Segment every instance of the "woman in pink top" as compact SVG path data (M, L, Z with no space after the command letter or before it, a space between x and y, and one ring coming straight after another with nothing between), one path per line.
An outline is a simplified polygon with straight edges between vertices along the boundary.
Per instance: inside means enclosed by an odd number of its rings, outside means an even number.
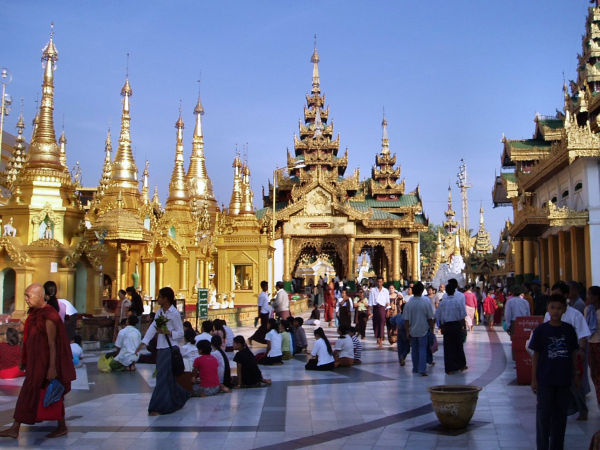
M199 384L199 389L195 391L194 396L204 397L216 395L220 390L220 383L218 373L218 360L210 354L212 349L210 341L205 340L200 340L197 345L200 355L193 363L193 376Z
M465 297L465 304L467 315L465 319L467 325L470 331L473 331L473 329L476 307L477 309L477 299L474 293L471 291L472 287L471 285L467 285L467 291L464 293Z

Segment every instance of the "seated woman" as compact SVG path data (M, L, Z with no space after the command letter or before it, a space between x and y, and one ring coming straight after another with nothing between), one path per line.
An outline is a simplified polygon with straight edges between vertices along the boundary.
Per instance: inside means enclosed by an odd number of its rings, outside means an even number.
M193 364L196 358L200 357L198 350L196 346L195 341L196 334L193 328L187 328L186 330L184 325L184 339L186 343L180 349L181 353L184 363L184 368L185 372L192 372L193 368Z
M218 363L218 374L221 392L230 392L231 382L230 366L228 357L225 353L222 348L222 343L220 335L214 335L211 340L211 344L212 350L211 355L217 359Z
M212 349L210 341L202 340L197 343L197 347L200 355L194 362L193 369L194 382L200 386L193 392L193 396L200 397L213 396L220 392L220 384L218 374L218 360L210 354Z
M289 323L288 318L280 321L279 327L279 331L281 336L282 342L281 349L282 347L282 359L287 360L291 359L293 355L293 345L290 332L289 331Z
M141 336L140 331L135 327L138 323L138 318L136 315L132 315L127 318L127 326L119 331L115 344L116 350L116 354L110 364L111 371L115 372L122 371L136 371L135 363L139 360L137 349L141 342Z
M258 387L264 385L271 385L271 379L264 379L255 359L253 354L247 346L244 337L238 334L233 341L233 346L236 353L233 360L236 362L236 368L237 376L233 378L233 388L254 387Z
M219 319L215 319L213 322L213 336L218 335L221 339L222 344L221 347L224 352L226 349L226 332L223 326L223 321Z
M309 319L304 322L307 325L313 325L319 328L320 324L320 313L319 306L318 304L314 304L313 310L311 312Z
M352 339L349 335L349 327L345 325L341 325L338 329L339 337L335 344L334 355L335 363L335 367L349 367L353 365L354 357L354 348Z
M314 330L315 342L311 354L312 356L305 366L305 370L318 370L325 371L334 369L335 365L333 353L329 342L325 334L323 329L320 327Z
M6 331L6 342L0 343L0 379L10 379L20 377L25 375L25 372L20 370L21 350L19 343L19 332L14 328L8 328Z
M265 337L267 344L267 349L266 353L261 353L256 355L257 363L265 365L269 365L282 364L282 338L279 332L279 327L277 321L272 318L268 320L267 329L269 330Z

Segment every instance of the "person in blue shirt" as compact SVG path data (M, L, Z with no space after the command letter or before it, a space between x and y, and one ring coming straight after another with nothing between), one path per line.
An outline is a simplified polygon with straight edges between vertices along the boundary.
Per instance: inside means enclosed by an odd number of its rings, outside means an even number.
M549 299L547 305L550 321L540 325L534 330L528 347L534 351L532 370L533 375L531 387L537 398L536 423L536 440L538 449L563 449L567 418L567 414L570 398L570 388L572 383L578 385L579 375L576 366L576 351L578 347L577 336L574 327L560 320L566 309L566 300L562 295L554 294Z

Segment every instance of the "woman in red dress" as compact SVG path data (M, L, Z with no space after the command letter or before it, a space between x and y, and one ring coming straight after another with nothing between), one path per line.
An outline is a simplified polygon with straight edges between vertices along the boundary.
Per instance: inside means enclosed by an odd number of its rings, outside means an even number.
M331 328L334 317L337 300L335 296L334 282L330 281L325 289L324 297L325 301L325 321L328 322Z
M36 283L29 286L25 292L25 301L30 308L26 319L21 364L25 371L25 379L20 392L15 409L14 416L15 421L11 427L0 432L0 437L7 437L18 438L21 423L32 424L38 422L37 415L41 389L45 387L48 382L56 378L61 382L65 389L64 395L70 391L71 383L76 377L69 342L67 338L65 327L60 318L56 309L45 302L43 286ZM46 436L52 438L67 435L67 429L64 417L64 405L62 405L62 417L58 419L57 428Z

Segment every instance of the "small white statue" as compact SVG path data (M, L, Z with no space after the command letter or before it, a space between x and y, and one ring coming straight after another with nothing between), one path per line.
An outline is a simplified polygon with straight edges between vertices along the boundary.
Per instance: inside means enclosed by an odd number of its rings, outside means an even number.
M10 236L15 237L16 235L16 229L13 225L13 217L11 217L8 224L5 224L3 228L4 228L3 235L6 236Z
M214 290L213 293L210 298L209 307L209 309L221 309L220 294L217 294Z
M235 307L234 302L235 296L235 292L234 294L233 292L229 294L229 297L230 299L228 307L230 308L234 308Z
M227 309L229 303L227 299L228 298L227 294L221 294L221 309Z

